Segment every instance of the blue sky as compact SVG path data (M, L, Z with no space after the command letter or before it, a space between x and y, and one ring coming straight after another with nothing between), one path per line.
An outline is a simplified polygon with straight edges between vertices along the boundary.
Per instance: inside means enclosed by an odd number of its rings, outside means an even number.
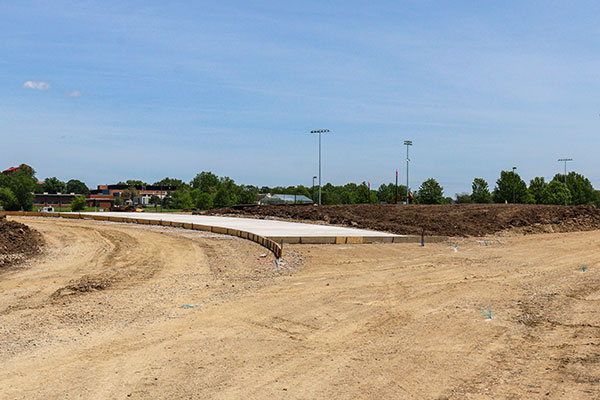
M145 1L3 2L0 17L0 159L4 168L24 162L36 168L39 178L80 179L92 186L132 178L153 182L167 176L188 180L203 169L231 177L238 183L262 185L309 185L318 171L318 141L311 129L330 129L333 133L323 136L323 181L335 183L370 181L373 187L393 181L395 168L405 180L405 139L412 140L410 186L415 189L426 179L434 176L449 195L469 190L474 177L484 177L492 188L501 170L514 166L526 181L536 176L551 177L563 168L557 158L572 157L569 168L584 174L600 189L597 152L600 147L598 95L600 91L600 6L597 2L365 1L236 1Z

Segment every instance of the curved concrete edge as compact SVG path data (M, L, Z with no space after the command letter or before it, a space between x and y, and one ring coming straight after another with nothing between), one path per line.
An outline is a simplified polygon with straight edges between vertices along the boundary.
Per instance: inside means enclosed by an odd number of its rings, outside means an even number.
M20 216L46 217L76 219L88 219L102 221L151 225L157 225L210 232L238 237L252 241L259 244L272 252L278 260L282 255L282 245L271 239L248 232L239 230L191 223L175 222L160 220L153 220L133 218L73 213L52 213L36 212L14 211L1 211L0 215Z

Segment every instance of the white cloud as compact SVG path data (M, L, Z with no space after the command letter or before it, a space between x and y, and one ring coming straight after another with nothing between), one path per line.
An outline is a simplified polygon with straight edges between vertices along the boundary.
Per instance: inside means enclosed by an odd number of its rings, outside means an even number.
M78 90L74 90L68 93L67 94L68 97L78 97L82 96L82 92Z
M46 82L26 81L23 85L24 88L26 88L38 90L47 90L50 88L50 84Z

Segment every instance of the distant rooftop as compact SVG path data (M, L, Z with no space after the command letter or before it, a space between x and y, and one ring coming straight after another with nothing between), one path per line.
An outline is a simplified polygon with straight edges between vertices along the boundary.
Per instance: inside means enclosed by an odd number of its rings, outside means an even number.
M311 204L314 202L308 197L303 195L283 194L271 194L273 195L268 194L259 201L259 204Z

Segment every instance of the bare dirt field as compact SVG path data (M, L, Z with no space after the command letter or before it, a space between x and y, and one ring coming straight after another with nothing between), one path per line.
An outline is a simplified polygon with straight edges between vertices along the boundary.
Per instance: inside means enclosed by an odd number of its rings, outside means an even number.
M383 231L399 234L420 234L424 230L427 235L452 236L482 236L510 230L518 230L523 233L566 232L593 230L600 229L600 208L592 206L565 206L543 205L501 204L404 205L381 204L357 204L353 205L316 206L308 205L272 205L250 206L209 210L202 214L239 216L261 218L274 218L286 220L316 222Z
M0 274L0 398L13 399L239 399L600 399L600 231L460 238L422 248L414 244L325 245L292 245L284 247L284 264L276 271L270 254L256 244L230 237L169 228L95 222L20 217L14 219L40 231L46 242L44 254ZM492 319L483 314L489 306Z

